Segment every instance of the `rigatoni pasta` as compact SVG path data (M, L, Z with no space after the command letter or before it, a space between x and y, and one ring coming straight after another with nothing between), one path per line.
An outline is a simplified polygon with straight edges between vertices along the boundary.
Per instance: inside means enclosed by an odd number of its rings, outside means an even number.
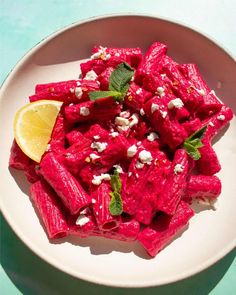
M178 232L186 228L194 214L191 204L194 199L205 204L212 204L221 194L221 181L215 174L220 171L221 167L211 141L233 117L232 110L222 103L202 78L195 64L179 64L167 55L167 45L155 41L143 56L140 48L110 48L99 46L92 48L91 58L80 64L81 75L79 79L36 85L34 94L29 97L30 102L41 100L57 100L63 103L52 132L51 139L40 163L36 163L25 155L14 140L9 163L10 167L24 171L28 179L32 184L30 192L32 201L50 240L68 235L73 235L81 237L96 236L130 242L138 240L150 256L154 256L172 240Z

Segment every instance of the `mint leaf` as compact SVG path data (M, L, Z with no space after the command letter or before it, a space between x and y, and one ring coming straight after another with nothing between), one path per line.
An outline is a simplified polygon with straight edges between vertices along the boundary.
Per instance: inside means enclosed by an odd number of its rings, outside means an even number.
M111 175L111 186L113 190L113 192L110 192L111 200L109 204L109 208L110 214L116 216L122 214L123 210L123 205L121 197L121 190L122 184L120 179L119 174L117 170L116 169L113 175Z
M199 160L201 156L201 155L198 149L202 147L203 145L202 141L201 140L204 135L207 128L207 126L205 126L195 132L190 136L187 138L183 144L183 147L189 155L191 157L195 160Z
M202 139L202 138L204 135L207 128L207 125L203 127L195 132L189 137L185 140L189 141L193 141L195 139Z
M190 141L191 142L191 146L192 144L195 148L199 148L203 146L203 145L200 139L198 138L195 139Z
M123 206L120 194L116 191L112 192L110 192L111 200L109 204L109 210L111 214L112 215L117 216L122 214L123 210Z
M123 63L119 64L113 71L110 76L109 83L109 90L107 91L95 91L89 92L89 96L90 100L95 100L107 97L112 97L117 101L122 102L129 88L129 83L134 73L134 71L127 63L123 62Z
M134 73L134 71L127 63L123 62L124 63L119 64L111 74L109 80L109 90L121 92L123 94L127 92L128 90L127 85L129 88L129 83Z
M121 181L119 176L119 172L118 174L117 170L115 170L114 175L111 175L111 186L114 191L120 192L121 190Z
M91 91L93 92L89 92L89 96L90 100L95 100L108 97L117 97L117 99L120 95L121 97L121 93L116 91Z
M186 151L190 157L191 157L195 160L199 160L201 156L201 155L197 148L190 144L191 143L185 142L184 142L183 146Z

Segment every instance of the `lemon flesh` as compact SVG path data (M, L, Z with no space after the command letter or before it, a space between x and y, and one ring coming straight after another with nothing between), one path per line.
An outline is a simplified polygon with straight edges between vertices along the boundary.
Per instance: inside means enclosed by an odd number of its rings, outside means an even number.
M14 120L14 136L17 143L23 152L30 158L36 162L40 162L42 156L45 152L48 144L50 140L54 125L60 110L62 102L58 101L48 100L40 100L28 104L22 107L16 114Z

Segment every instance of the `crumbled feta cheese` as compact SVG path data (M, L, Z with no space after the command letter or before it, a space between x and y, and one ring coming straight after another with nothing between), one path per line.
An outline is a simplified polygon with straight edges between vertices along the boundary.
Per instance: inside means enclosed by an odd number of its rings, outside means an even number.
M174 173L177 174L183 172L184 168L184 166L180 164L176 164L174 168Z
M81 211L79 212L80 216L82 214L88 214L90 211L91 210L87 207L85 208Z
M219 203L218 199L216 199L204 198L204 200L200 199L198 201L199 204L204 206L208 206L212 208L214 211L218 209L219 205Z
M163 97L165 95L165 91L163 87L157 87L157 94L161 96L159 97Z
M82 214L80 215L79 215L76 221L76 225L83 226L89 222L90 220L88 217L83 214Z
M213 210L217 210L219 207L219 201L217 197L216 199L210 200L210 203Z
M212 123L214 122L209 122L209 126L213 127L216 126Z
M145 115L145 112L143 108L141 108L140 111L140 115L143 116Z
M167 114L167 111L161 111L160 109L160 112L163 118L166 118Z
M99 59L100 57L100 51L97 52L90 56L92 57L89 58L94 59Z
M123 170L121 166L117 164L118 165L113 165L113 166L116 170L118 173L123 173Z
M117 127L118 131L122 132L123 131L127 131L129 128L129 126L119 126Z
M120 113L120 117L125 118L129 118L130 116L130 112L128 111L123 111Z
M71 103L70 102L69 106L73 106L75 104Z
M139 153L139 158L142 163L149 163L147 164L151 163L152 159L153 159L151 153L149 151L143 150Z
M80 110L80 115L84 116L88 116L90 113L89 109L86 107L81 107Z
M132 172L128 172L128 176L129 178L132 174Z
M166 74L164 73L165 74L160 74L161 78L166 78Z
M158 138L159 138L158 134L154 132L152 132L147 136L147 140L151 142Z
M97 203L96 202L96 201L93 197L91 200L92 205L93 204Z
M128 157L132 157L136 154L137 150L137 149L136 145L133 145L129 147L127 151L127 155Z
M97 76L97 75L92 69L91 71L87 72L85 77L83 78L86 80L96 80Z
M132 76L130 81L133 82L134 80L134 76Z
M111 132L110 134L112 137L113 138L117 137L119 134L118 132Z
M100 185L103 179L104 180L109 180L111 179L109 174L105 174L101 173L103 174L96 176L98 175L94 175L93 178L92 183L95 185Z
M142 88L140 88L136 90L136 94L138 95L142 93Z
M168 108L171 109L176 108L178 109L183 107L184 105L184 104L180 98L178 98L171 100L168 104Z
M139 115L135 113L129 118L129 126L130 128L138 124L139 120Z
M140 178L139 177L138 173L135 174L136 178Z
M159 107L157 104L153 103L152 103L151 107L151 111L152 115L157 109L158 111Z
M80 87L76 87L74 91L77 98L80 99L81 99L81 98L83 94L82 88Z
M74 88L70 88L69 90L72 94L73 92L74 94L75 90Z
M92 161L93 159L93 161L100 158L101 157L93 153L92 152L89 156Z
M91 144L91 148L96 149L97 149L98 152L101 152L105 150L108 144L105 142L94 142Z
M104 60L108 60L111 56L111 55L106 53L106 49L108 48L100 46L98 52L94 53L91 57L91 59L98 59L100 58Z
M198 93L202 96L206 95L205 94L205 91L202 89L196 89Z
M221 121L224 121L225 120L225 116L224 115L221 115L217 116L217 119Z
M81 86L81 82L79 81L77 81L76 84L77 86Z
M92 137L96 140L100 139L100 136L99 135L95 135Z
M120 53L116 52L115 55L117 57L121 56L120 55Z
M104 207L101 205L100 204L99 209L102 209Z
M137 169L142 169L144 166L144 164L139 161L137 161L136 166Z
M129 126L129 120L125 118L121 117L116 117L115 120L115 124L121 126Z
M141 146L142 142L140 140L138 143L137 141L137 146Z

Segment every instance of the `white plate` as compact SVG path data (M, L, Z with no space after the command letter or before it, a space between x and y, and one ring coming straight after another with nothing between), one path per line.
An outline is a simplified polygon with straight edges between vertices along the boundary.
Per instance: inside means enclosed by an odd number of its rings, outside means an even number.
M220 205L217 211L206 210L196 215L190 222L189 229L167 247L153 259L149 259L138 244L129 244L97 238L64 240L53 243L49 242L41 225L27 196L28 186L21 172L15 171L11 173L8 169L8 161L10 148L13 137L12 126L13 118L17 109L28 102L27 97L34 92L34 84L78 78L79 69L79 60L86 58L90 55L90 48L95 45L126 47L139 46L144 50L154 41L158 40L165 43L170 47L168 53L180 63L193 62L197 64L203 76L212 88L216 88L219 80L222 88L215 90L221 99L236 111L236 65L234 60L221 48L204 36L179 24L149 16L125 15L92 19L63 29L47 38L35 47L18 63L5 82L1 90L1 140L0 145L1 159L1 206L3 214L19 238L40 257L61 270L79 278L102 284L127 287L139 287L157 285L173 282L190 276L206 268L227 254L236 244L235 230L236 226L235 210L236 206L236 183L235 179L236 159L236 119L232 121L230 127L215 147L223 167L220 175L223 185L223 190L220 199Z

